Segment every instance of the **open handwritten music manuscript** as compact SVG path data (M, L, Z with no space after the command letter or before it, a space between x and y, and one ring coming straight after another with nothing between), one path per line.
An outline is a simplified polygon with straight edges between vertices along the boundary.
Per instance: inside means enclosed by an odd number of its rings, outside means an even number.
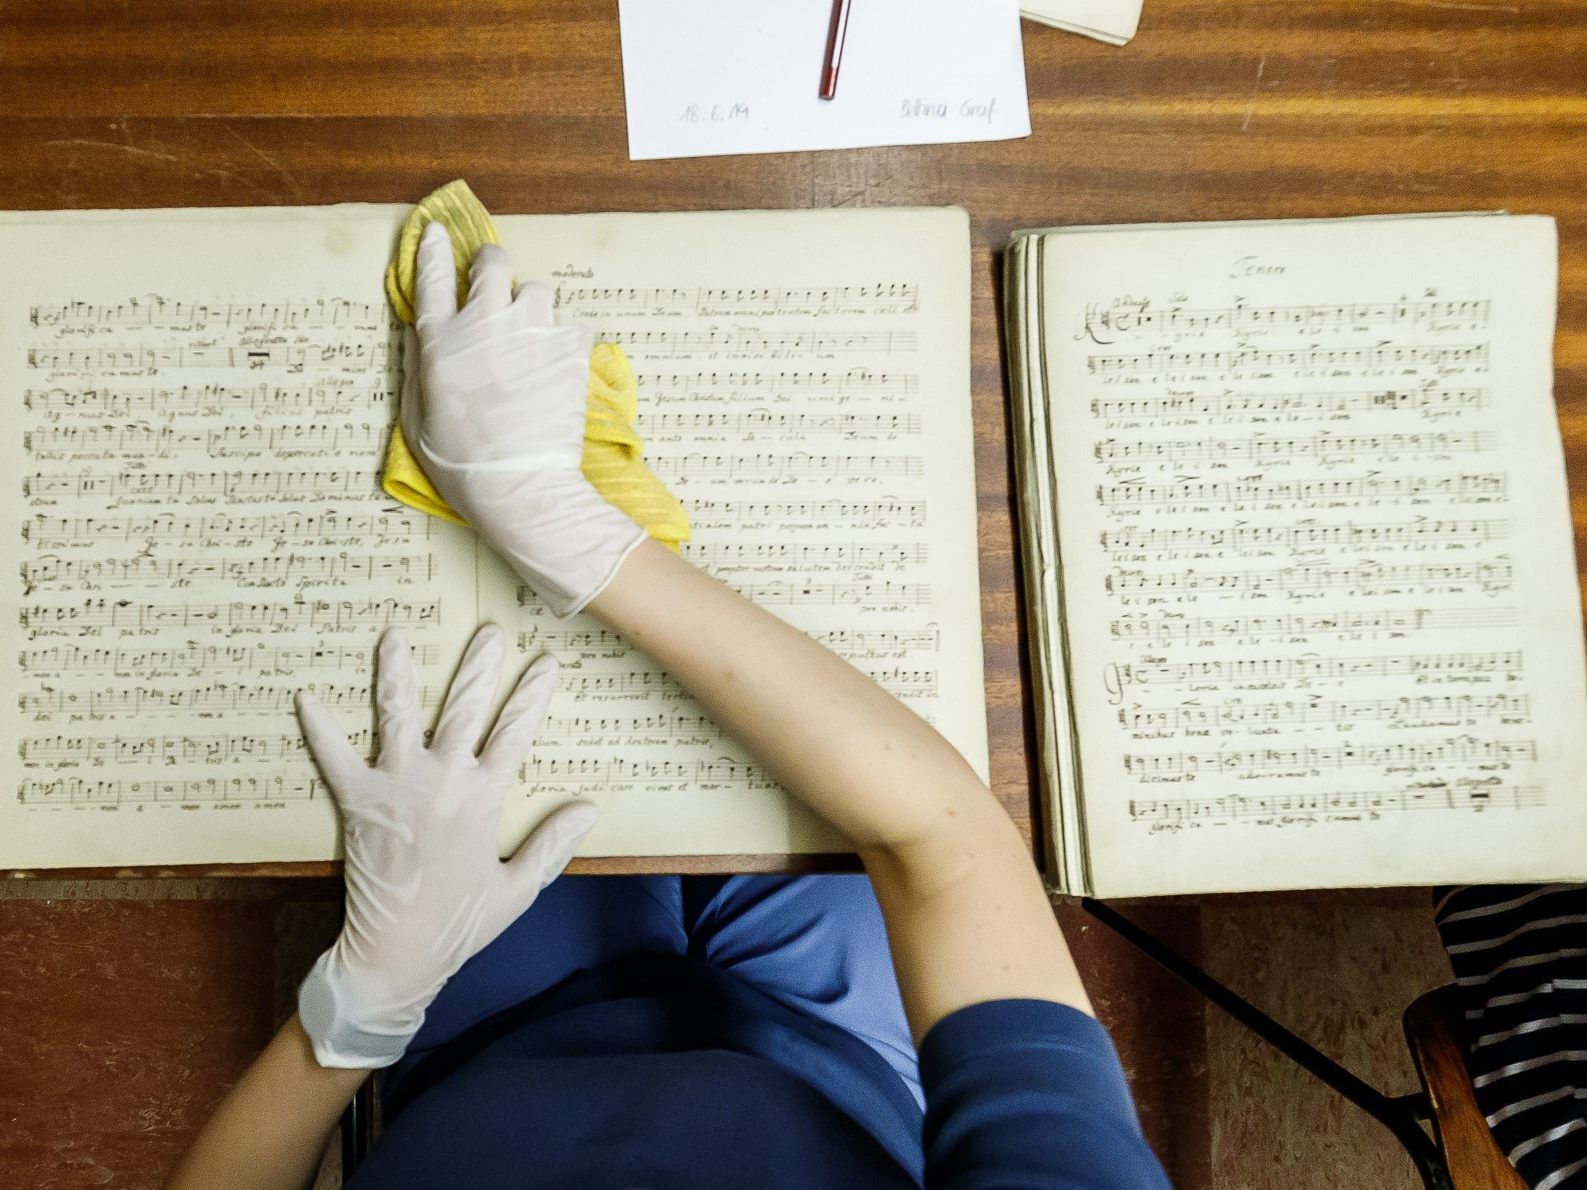
M1516 881L1587 876L1587 684L1570 512L1551 386L1556 264L1554 223L1544 217L1469 216L1067 229L1016 235L1008 269L1018 468L1044 782L1054 827L1050 870L1064 889L1114 895L1333 886Z
M604 808L586 855L659 855L840 851L844 844L774 787L661 671L589 620L556 621L469 532L392 503L376 483L400 378L400 350L380 282L403 207L1 214L0 379L9 431L0 435L0 549L9 584L0 626L6 746L0 759L0 869L331 858L337 845L334 811L300 742L291 699L309 687L368 745L374 641L387 624L403 625L418 653L427 705L435 706L464 643L483 619L510 627L526 657L547 649L563 660L561 689L502 827L505 850L560 801L587 796ZM984 775L987 765L969 387L968 226L961 210L500 217L497 225L521 272L554 285L560 314L626 346L639 378L646 457L691 510L696 533L686 555L835 649L930 718Z

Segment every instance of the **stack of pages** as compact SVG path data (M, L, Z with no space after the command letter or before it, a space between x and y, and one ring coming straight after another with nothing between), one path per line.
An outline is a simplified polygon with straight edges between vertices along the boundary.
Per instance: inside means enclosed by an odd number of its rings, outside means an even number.
M1140 0L1024 0L1021 12L1025 18L1118 45L1126 44L1136 34L1141 8Z
M1016 234L1007 267L1018 494L1051 877L1066 892L1124 895L1328 886L1530 881L1587 876L1587 747L1582 615L1551 370L1556 264L1555 225L1546 217L1465 216L1061 229Z

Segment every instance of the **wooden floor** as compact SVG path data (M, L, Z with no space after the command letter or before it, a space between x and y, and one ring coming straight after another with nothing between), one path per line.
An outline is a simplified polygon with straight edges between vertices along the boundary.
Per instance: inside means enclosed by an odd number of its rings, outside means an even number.
M994 786L1017 817L1029 820L1030 795L995 256L1011 229L1065 223L1281 217L1499 208L1556 215L1562 239L1557 389L1573 490L1587 493L1587 12L1580 0L1147 0L1140 37L1122 51L1035 26L1026 30L1034 136L997 144L652 163L626 161L617 32L611 0L283 0L275 5L196 0L90 5L80 0L6 0L0 17L0 209L411 201L450 177L465 176L495 211L961 204L973 223L976 450ZM0 1187L151 1187L264 1037L332 924L334 881L235 881L6 885L0 896ZM1381 1130L1154 972L1104 931L1068 914L1071 937L1134 1080L1146 1129L1181 1190L1412 1188L1410 1169ZM1129 906L1243 992L1392 1093L1412 1086L1397 1016L1416 993L1447 979L1421 892L1229 898Z

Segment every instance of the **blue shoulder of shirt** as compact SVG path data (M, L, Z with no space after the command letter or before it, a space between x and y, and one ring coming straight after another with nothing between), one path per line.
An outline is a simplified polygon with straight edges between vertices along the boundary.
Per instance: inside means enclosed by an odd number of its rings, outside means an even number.
M920 1047L920 1073L927 1104L924 1138L927 1190L1033 1187L1055 1190L1157 1190L1170 1184L1142 1135L1118 1056L1103 1025L1076 1009L1044 1000L1001 1000L969 1006L946 1017L927 1034Z

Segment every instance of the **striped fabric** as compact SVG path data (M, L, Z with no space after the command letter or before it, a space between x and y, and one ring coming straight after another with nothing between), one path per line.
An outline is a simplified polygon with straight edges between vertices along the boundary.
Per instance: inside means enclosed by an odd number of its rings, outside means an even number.
M1545 886L1468 886L1435 890L1435 917L1460 990L1465 1019L1467 1054L1479 1104L1498 1143L1533 1190L1587 1190L1587 886L1553 885Z

